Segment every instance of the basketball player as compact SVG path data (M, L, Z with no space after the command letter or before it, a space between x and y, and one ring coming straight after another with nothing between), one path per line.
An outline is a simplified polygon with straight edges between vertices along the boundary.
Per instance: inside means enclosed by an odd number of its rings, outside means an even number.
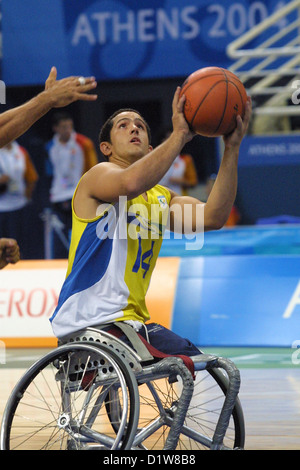
M60 80L56 80L57 76L57 70L53 66L45 84L45 90L26 103L20 106L0 114L0 148L16 139L26 131L38 120L52 109L66 106L77 100L92 101L96 99L98 95L86 93L96 87L96 83L93 77L88 78L80 77L68 77Z
M173 131L169 138L153 150L150 141L150 130L142 116L135 110L121 110L113 115L104 125L100 134L100 149L108 161L94 166L81 178L73 197L73 225L67 275L60 294L57 307L50 321L55 335L62 338L77 330L109 322L128 322L156 348L168 354L183 354L188 356L199 354L198 349L187 340L181 338L157 324L144 325L149 319L145 297L162 241L163 233L170 213L170 230L185 216L182 225L194 229L197 225L197 206L203 206L202 202L192 197L179 195L157 184L161 179L183 147L193 136L184 117L183 110L185 96L179 99L180 87L175 92L172 107ZM204 230L219 229L225 224L236 196L239 147L248 127L251 111L251 104L249 99L243 121L238 115L236 130L224 138L225 148L217 179L204 208ZM192 207L191 211L184 211L185 203ZM176 211L171 209L176 205Z

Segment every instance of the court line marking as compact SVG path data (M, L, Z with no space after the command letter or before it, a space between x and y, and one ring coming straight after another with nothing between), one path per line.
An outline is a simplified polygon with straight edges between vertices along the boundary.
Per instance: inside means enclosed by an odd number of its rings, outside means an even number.
M260 354L251 354L249 355L235 356L230 359L234 361L240 360L238 361L241 361L246 360L259 358L262 355Z

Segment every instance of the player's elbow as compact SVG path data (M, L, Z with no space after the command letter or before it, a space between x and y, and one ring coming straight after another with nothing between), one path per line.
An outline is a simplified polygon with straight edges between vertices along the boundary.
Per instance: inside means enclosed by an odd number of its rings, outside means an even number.
M143 189L142 189L140 184L139 183L135 178L125 177L123 180L123 185L122 183L123 189L123 194L127 196L128 199L133 199L143 193Z
M223 228L226 222L226 219L216 219L214 223L213 230L219 230Z
M219 221L212 221L212 222L205 224L205 231L214 231L219 230L226 224Z
M134 170L130 167L124 171L122 175L122 184L126 195L128 199L132 199L139 196L152 187L148 180L147 172L143 172Z
M205 231L218 230L220 230L226 224L227 218L224 214L214 213L205 213L204 216L204 227Z

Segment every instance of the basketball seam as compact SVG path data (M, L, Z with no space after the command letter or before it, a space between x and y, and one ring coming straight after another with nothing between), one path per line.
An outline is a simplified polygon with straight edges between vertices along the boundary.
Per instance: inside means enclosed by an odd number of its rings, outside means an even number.
M232 72L228 75L226 74L227 70L222 68L219 69L219 70L208 75L203 76L198 78L190 83L183 85L181 93L183 94L193 85L199 81L205 79L213 77L220 77L223 79L216 82L208 91L202 99L192 117L189 127L192 128L195 119L198 112L204 101L212 90L214 89L214 87L225 80L226 84L226 95L224 109L218 125L213 132L212 135L216 134L221 125L224 118L225 113L228 100L228 83L231 83L237 90L241 100L242 108L242 114L244 113L245 109L243 100L242 95L238 86L238 84L243 85L239 78L235 76Z
M237 90L241 100L242 106L242 115L244 112L244 105L243 101L242 96L238 87L236 84L237 83L235 83L230 80L228 80L228 83L231 83Z
M243 98L238 86L233 82L230 80L226 80L227 89L226 98L223 115L217 128L215 129L214 134L218 131L219 128L222 123L226 109L228 98L228 83L231 83L237 90L241 100L242 106L242 114L244 114L244 105Z
M223 79L219 81L214 83L214 84L207 92L199 104L192 118L191 122L191 126L193 126L193 123L196 116L203 102L209 94L214 87L218 84L223 82ZM195 83L194 81L193 83Z
M233 73L229 71L228 70L229 74L228 77L231 81L231 79L237 81L235 82L240 82L238 83L242 84L241 80Z
M197 80L195 80L191 83L183 86L181 91L184 95L184 93L189 87L193 85L197 82L204 79L209 78L216 76L224 77L223 76L221 73L213 73L215 74L208 75L201 77L197 78Z
M232 80L230 79L235 80L242 85L243 85L239 78L229 71L230 73L229 78L227 77L226 72L227 72L226 69L220 68L218 72L211 73L210 75L206 75L198 78L191 83L187 83L185 86L183 83L182 89L182 93L195 83L203 79L210 78L216 76L221 76L225 75L225 76L229 81Z
M228 99L228 83L229 81L227 77L226 73L222 68L225 77L226 85L226 96L224 105L223 112L218 125L216 129L214 130L213 134L217 134L216 133L220 127L222 123L225 113L227 105Z
M245 110L245 108L243 100L242 95L239 88L236 84L237 83L231 82L236 88L238 92L241 99L242 107L242 114L244 114Z

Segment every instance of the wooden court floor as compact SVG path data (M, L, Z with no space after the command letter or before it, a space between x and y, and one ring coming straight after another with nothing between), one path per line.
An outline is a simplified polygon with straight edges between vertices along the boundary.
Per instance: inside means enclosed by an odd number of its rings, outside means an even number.
M300 364L292 361L294 349L256 349L252 348L246 349L230 349L205 349L205 351L232 358L241 371L241 381L240 398L244 411L246 427L246 450L300 450ZM46 354L47 350L29 349L15 349L6 351L5 363L0 362L0 420L2 417L3 411L10 392L18 379L31 364L38 358Z

